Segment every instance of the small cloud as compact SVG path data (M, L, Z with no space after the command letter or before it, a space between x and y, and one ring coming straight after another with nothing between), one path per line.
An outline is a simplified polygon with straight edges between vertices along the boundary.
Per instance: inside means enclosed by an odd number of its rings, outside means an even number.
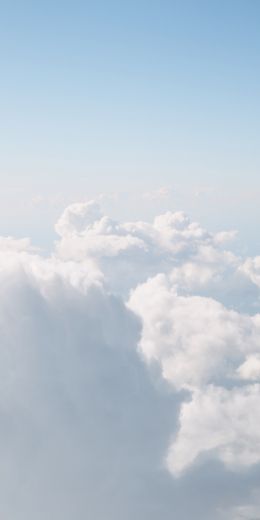
M60 193L57 194L51 197L47 197L40 195L35 195L31 200L33 207L43 207L43 206L47 208L61 208L66 202L63 195Z
M143 193L143 198L152 201L161 200L166 198L170 195L171 191L171 189L167 187L163 186L156 190L150 191Z
M215 190L216 189L210 186L200 186L202 187L197 187L194 192L194 196L195 198L199 198L199 197L213 193Z
M34 207L38 207L46 203L46 198L40 195L35 195L32 199L32 204Z

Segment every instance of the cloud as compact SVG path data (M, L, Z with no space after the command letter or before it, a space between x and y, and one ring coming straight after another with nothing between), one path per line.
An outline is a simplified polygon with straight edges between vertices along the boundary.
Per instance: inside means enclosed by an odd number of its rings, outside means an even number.
M0 513L3 518L17 519L47 518L56 519L86 518L86 514L92 518L121 519L123 508L127 509L124 518L133 518L140 493L146 494L146 486L149 479L161 480L162 460L170 429L174 422L169 413L169 408L174 412L174 398L155 387L137 354L136 347L141 329L140 320L128 309L120 299L106 292L97 273L71 262L63 263L54 259L45 259L33 254L18 252L10 258L0 254L0 319L1 337L0 360L0 452L1 456L0 479ZM143 506L138 506L138 513L143 518L154 518L148 499ZM157 499L163 508L162 494L158 492Z
M215 457L224 463L226 467L234 471L245 469L260 462L260 430L258 426L260 418L258 416L260 393L260 385L249 385L245 387L229 390L211 385L205 389L193 392L191 401L182 405L180 416L180 429L168 453L167 462L169 469L174 475L179 475L199 458L205 459Z
M171 191L171 189L167 187L163 186L159 188L159 189L151 191L146 192L143 194L143 198L146 199L150 201L158 201L165 199L170 195Z
M240 271L246 276L258 287L260 287L260 256L256 256L258 257L251 258L247 258L245 262L240 266Z
M240 378L244 380L250 380L255 381L260 380L260 356L258 353L247 356L245 361L242 365L238 367L237 371Z
M244 474L254 470L260 462L260 437L258 411L260 380L259 358L260 316L257 312L259 292L257 259L243 259L225 247L233 232L210 233L182 212L169 212L158 216L152 221L119 222L106 216L96 201L68 205L56 224L57 239L53 251L48 257L35 250L28 239L0 238L0 325L1 335L0 358L0 515L8 520L38 519L62 520L90 518L94 520L172 519L173 511L180 520L192 517L197 520L220 519L217 505L231 485L235 497ZM226 499L227 511L238 507L236 499ZM197 500L202 490L212 499ZM240 479L230 483L229 470ZM221 483L216 492L216 480L221 474ZM244 487L249 490L249 480Z
M226 510L222 511L222 516L220 517L224 520L259 520L260 516L260 504L259 495L260 497L259 489L254 489L250 494L250 502L238 505L239 506L232 507Z
M260 433L255 426L255 409L260 398L258 385L250 385L251 381L259 381L260 373L259 367L260 315L250 316L228 309L213 299L197 296L179 296L175 287L165 275L161 274L136 288L129 301L129 307L142 317L143 329L140 347L143 358L149 365L158 364L163 378L179 391L184 390L190 392L190 401L182 405L179 421L179 431L170 448L167 459L168 467L173 474L178 476L198 459L203 460L202 455L221 460L229 468L238 470L260 462ZM241 381L249 383L244 387Z
M179 296L174 286L165 275L161 274L138 286L133 292L129 301L129 306L142 317L143 325L143 331L140 346L143 355L148 363L155 361L160 364L163 376L167 381L178 389L193 389L208 383L220 383L229 381L234 383L238 375L236 371L247 355L257 351L260 337L260 315L251 317L226 308L216 300L199 296Z
M74 256L74 261L80 261L84 258L94 259L109 287L124 296L131 290L128 307L140 317L142 322L142 336L139 344L140 354L149 367L159 365L162 377L174 390L190 392L190 404L184 404L182 409L194 409L198 399L198 392L203 392L217 409L213 392L224 391L226 403L232 402L233 388L240 391L240 385L258 381L260 372L257 361L260 336L260 315L248 315L244 310L255 305L255 291L251 288L255 281L245 270L246 263L230 251L222 248L223 244L234 238L235 232L220 232L213 234L204 229L197 223L192 222L183 212L168 212L155 218L151 224L142 221L118 223L102 215L95 202L82 205L74 205L66 209L56 228L61 233L61 240L57 245L57 254L63 258ZM187 439L193 435L192 421L185 421L181 412L179 434L170 445L167 466L174 475L178 475L204 453L211 452L211 457L221 460L226 466L235 467L223 454L220 445L212 448L205 443L196 445L192 440L193 451L190 457L188 445L184 456ZM237 468L258 462L259 443L252 437L252 450L255 456L246 458L246 453ZM197 424L207 423L206 412ZM243 298L244 306L236 302L237 296L239 301ZM65 226L60 226L60 222L67 222ZM228 443L228 448L232 453L232 446ZM223 436L220 429L219 440ZM120 285L125 278L126 284Z
M16 239L13 237L7 236L9 237L0 237L0 254L11 252L23 252L36 250L36 248L33 248L29 239L27 238L20 239Z
M206 195L210 195L215 193L216 191L216 189L214 187L210 186L198 186L194 192L194 196L197 198L199 198Z
M103 214L99 205L94 201L84 203L74 204L65 209L56 225L56 230L61 237L56 246L56 255L63 260L72 260L81 262L88 258L92 258L98 265L111 289L121 295L127 296L134 287L161 272L168 273L172 272L172 277L183 291L198 288L203 292L207 291L228 298L228 288L238 290L245 276L236 272L239 265L239 260L233 253L222 248L223 244L232 233L226 232L213 234L204 229L197 223L191 221L184 212L170 212L157 216L152 223L142 221L128 222L119 222L111 219Z

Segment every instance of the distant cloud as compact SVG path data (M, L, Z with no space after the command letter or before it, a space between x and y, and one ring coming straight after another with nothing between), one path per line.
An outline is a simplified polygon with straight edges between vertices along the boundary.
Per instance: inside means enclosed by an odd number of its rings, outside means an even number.
M210 186L199 186L201 187L197 187L194 192L194 196L197 198L207 195L208 195L215 192L216 191L214 187Z
M168 197L170 194L172 190L170 188L163 186L156 190L144 192L143 194L143 198L151 201L162 200Z
M260 520L260 489L254 489L250 494L249 498L250 502L233 507L229 508L225 511L222 511L221 520Z

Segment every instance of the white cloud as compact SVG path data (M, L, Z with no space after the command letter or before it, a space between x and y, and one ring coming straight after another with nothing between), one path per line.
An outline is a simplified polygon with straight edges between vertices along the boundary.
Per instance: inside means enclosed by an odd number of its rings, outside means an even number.
M167 462L169 469L174 475L179 475L200 457L209 458L215 457L222 461L227 467L235 471L243 469L260 462L260 414L259 410L260 390L260 385L249 385L245 387L229 390L212 386L193 392L191 401L182 405L180 416L180 429L168 453Z
M259 381L260 374L259 363L260 328L260 315L250 316L226 308L216 300L199 296L179 296L174 285L164 274L160 274L139 286L133 291L128 304L142 318L143 330L139 348L148 365L159 364L163 378L178 390L188 390L191 396L190 401L182 405L179 421L179 432L172 442L167 458L167 466L174 476L179 476L197 460L202 461L206 458L218 459L228 468L239 471L260 462L260 431L256 425L260 421L255 412L260 400L260 391L258 385L241 386L242 382Z
M75 203L67 207L58 221L55 227L58 234L62 236L69 236L75 233L79 234L89 229L96 222L100 220L102 215L100 209L99 205L94 201L90 201L85 203Z
M0 254L4 252L4 253L13 252L32 251L37 249L33 248L29 239L27 238L20 239L16 239L12 237L8 236L10 237L0 237Z
M238 367L237 371L240 378L246 380L250 380L255 381L260 380L260 353L258 353L251 355L247 356L247 357L244 363Z
M229 310L215 300L198 296L179 296L174 285L169 281L165 275L161 274L141 285L132 293L129 303L130 308L137 312L143 319L143 331L140 347L144 357L148 362L155 361L160 364L163 377L178 389L193 389L208 383L234 380L237 376L237 370L247 354L252 352L256 352L259 347L260 335L260 315L252 317Z
M90 257L98 264L112 290L125 295L139 283L146 281L149 276L153 276L160 272L172 272L172 276L175 282L184 290L199 288L203 291L214 286L216 291L221 280L230 277L230 284L234 284L234 278L239 261L231 252L222 249L222 244L229 233L222 233L212 234L200 227L198 223L191 222L189 218L182 212L168 212L155 218L152 223L140 221L120 223L104 216L98 204L94 200L86 203L72 205L66 208L56 226L56 230L62 238L57 242L56 255L64 260L70 259L81 262Z
M170 195L171 191L171 189L167 187L163 186L159 188L159 189L151 191L146 192L143 194L143 198L152 201L162 200L166 198Z
M95 202L70 206L66 209L57 226L61 239L57 246L57 255L64 259L72 258L81 263L90 257L104 275L105 282L111 289L125 296L132 289L128 306L141 317L143 326L142 336L139 347L144 360L150 365L156 362L161 368L162 377L175 389L191 391L191 404L195 393L208 386L221 389L229 395L230 387L237 387L244 382L258 381L259 371L257 361L260 336L260 315L251 316L240 312L235 298L241 299L246 292L251 296L251 281L246 282L244 262L231 252L221 248L223 244L234 237L234 232L219 232L214 235L192 221L182 212L173 213L168 212L155 218L153 223L137 222L118 223L102 215ZM203 445L197 449L196 456L188 458L189 463L182 462L185 469L204 451ZM213 456L228 464L221 451L216 449ZM180 417L180 429L177 446L181 446L183 426ZM227 301L229 308L215 299L219 294L223 302ZM258 460L257 456L249 460L249 465ZM229 300L233 290L235 299ZM172 445L171 453L177 454ZM244 465L248 464L244 455ZM253 453L258 452L258 446Z
M1 335L0 358L0 515L8 520L38 519L63 520L90 517L94 520L171 519L173 509L181 519L191 515L198 520L208 520L208 509L201 511L195 496L186 504L185 474L192 466L200 472L204 461L220 461L224 467L237 473L260 463L260 436L258 411L260 396L260 315L252 311L259 298L258 259L242 259L222 246L233 236L233 232L211 233L189 219L182 211L157 216L153 222L118 222L104 215L96 201L69 205L55 225L58 236L54 251L49 257L41 255L27 239L0 238L0 327ZM178 487L171 475L181 478ZM183 484L183 497L179 492Z
M246 260L240 267L240 271L246 275L257 287L260 287L260 256L256 256L258 257L250 258L246 259Z
M146 493L144 484L149 478L160 479L160 467L164 452L166 439L170 431L167 426L166 405L168 400L152 384L136 352L136 347L142 324L120 299L106 292L99 273L82 264L42 258L30 253L13 252L6 254L5 250L0 255L0 324L1 336L0 359L0 516L9 520L37 519L69 520L73 517L84 520L86 514L95 519L121 519L122 500L127 510L124 518L129 519L136 515L132 499L137 504L138 493ZM150 518L150 500L137 508L142 518ZM156 437L149 438L148 432L156 428ZM160 492L157 499L162 503Z

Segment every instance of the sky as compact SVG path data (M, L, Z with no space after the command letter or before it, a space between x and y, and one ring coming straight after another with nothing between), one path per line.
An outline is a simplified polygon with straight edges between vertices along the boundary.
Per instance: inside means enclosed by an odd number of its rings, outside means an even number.
M0 516L8 520L159 520L260 520L260 248L258 232L260 183L259 178L259 109L260 3L256 0L203 1L79 1L33 2L0 2L0 457Z
M258 1L157 1L111 2L45 2L43 6L36 2L3 2L1 8L0 42L1 92L0 101L1 123L0 127L1 145L0 177L2 186L1 205L2 233L33 234L38 242L45 246L58 214L52 207L56 205L60 211L70 202L116 192L126 197L122 208L117 207L117 217L136 217L138 206L146 219L154 216L153 204L143 210L141 200L133 201L134 196L166 187L171 192L162 209L183 209L206 225L238 227L252 250L257 239L254 222L258 217L259 173L259 66L260 44L258 21L260 7ZM52 202L44 205L46 218L42 218L39 201L43 198ZM32 221L37 222L38 230L33 229ZM219 216L219 204L224 209Z

